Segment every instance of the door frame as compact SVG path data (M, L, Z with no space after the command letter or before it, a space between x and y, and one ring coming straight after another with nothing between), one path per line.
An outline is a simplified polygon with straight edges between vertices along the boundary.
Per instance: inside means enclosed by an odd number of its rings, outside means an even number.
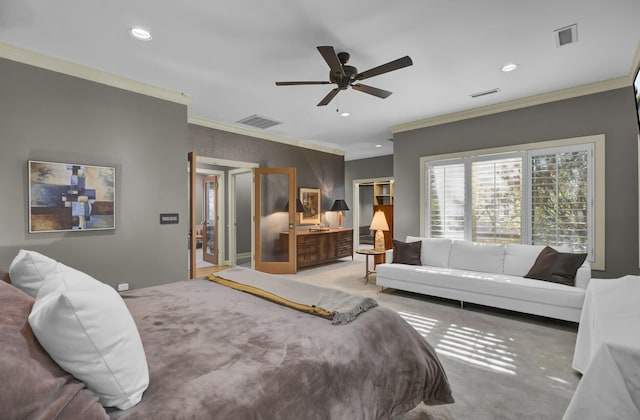
M359 189L362 184L370 184L376 182L381 182L392 181L395 179L392 177L376 177L378 178L356 179L353 180L353 202L352 221L354 239L353 237L354 250L360 248L359 238L360 216L360 191Z
M228 240L229 244L236 243L235 230L229 228L231 223L227 221L225 213L227 210L231 216L230 207L230 202L235 199L235 195L227 197L223 187L223 193L219 202L219 210L222 223L218 225L224 227L217 229L223 233L220 245L221 246L219 258L219 264L224 264L231 265L227 255L225 243L226 232L228 232L229 238ZM230 168L229 173L236 170L246 170L250 171L259 167L259 163L255 162L231 160L207 156L196 155L196 163L203 163L205 164ZM252 222L251 234L252 254L252 267L255 256L255 251L253 247L255 235L254 227ZM251 203L252 220L256 219L253 213L254 205L254 186L252 180ZM228 184L231 176L226 176L227 182L222 182L222 186ZM231 248L229 248L229 254L231 254ZM194 210L194 218L195 216L195 208Z
M249 167L242 167L229 170L228 185L229 197L228 204L229 230L229 239L228 244L229 250L227 263L232 266L235 266L237 261L237 214L236 210L237 204L236 179L238 175L250 173L252 178L250 196L251 204L251 236L250 240L251 246L251 268L254 268L254 260L253 256L255 255L254 244L255 227L253 221L255 220L254 207L254 203L255 185L254 181L253 168Z

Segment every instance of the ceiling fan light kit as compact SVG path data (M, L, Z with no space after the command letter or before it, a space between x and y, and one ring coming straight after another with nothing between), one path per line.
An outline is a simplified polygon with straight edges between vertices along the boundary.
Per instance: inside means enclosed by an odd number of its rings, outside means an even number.
M347 64L350 57L349 53L344 52L336 53L332 46L318 46L317 48L330 69L329 77L329 81L294 81L276 82L276 86L309 85L332 84L338 85L328 93L316 106L326 106L341 90L345 90L349 88L384 99L391 95L392 92L355 82L413 65L411 58L407 56L395 60L359 73L356 67Z

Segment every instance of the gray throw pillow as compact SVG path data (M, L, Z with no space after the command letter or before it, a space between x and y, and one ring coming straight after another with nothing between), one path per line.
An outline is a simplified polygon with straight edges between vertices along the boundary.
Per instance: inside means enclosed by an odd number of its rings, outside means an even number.
M534 279L553 282L573 286L575 285L575 277L578 269L585 261L587 254L569 253L561 253L552 248L547 246L539 254L534 264L529 271L524 277Z
M393 239L393 259L392 263L396 263L412 265L421 265L421 249L422 241L410 242L406 243Z

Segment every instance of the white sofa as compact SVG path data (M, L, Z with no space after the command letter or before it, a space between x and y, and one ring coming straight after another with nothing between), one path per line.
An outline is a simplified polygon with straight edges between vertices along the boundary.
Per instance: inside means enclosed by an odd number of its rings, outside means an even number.
M574 286L539 280L524 278L533 265L544 246L513 244L489 244L437 238L424 238L407 236L406 242L422 241L421 248L421 266L393 263L393 250L387 250L386 263L377 265L376 285L451 299L483 305L575 322L579 322L586 289L591 276L590 264L586 261L577 271Z

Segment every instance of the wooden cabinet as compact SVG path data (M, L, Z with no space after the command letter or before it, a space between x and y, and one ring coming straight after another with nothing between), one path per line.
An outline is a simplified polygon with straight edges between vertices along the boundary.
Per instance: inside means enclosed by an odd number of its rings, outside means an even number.
M378 181L373 183L374 191L374 205L393 205L393 189L394 183L391 181Z
M298 268L334 261L338 259L350 256L353 258L353 230L345 228L331 228L333 229L318 231L306 230L296 231L297 247L296 251L297 257L297 264ZM282 243L288 243L288 233L284 232L280 234Z

